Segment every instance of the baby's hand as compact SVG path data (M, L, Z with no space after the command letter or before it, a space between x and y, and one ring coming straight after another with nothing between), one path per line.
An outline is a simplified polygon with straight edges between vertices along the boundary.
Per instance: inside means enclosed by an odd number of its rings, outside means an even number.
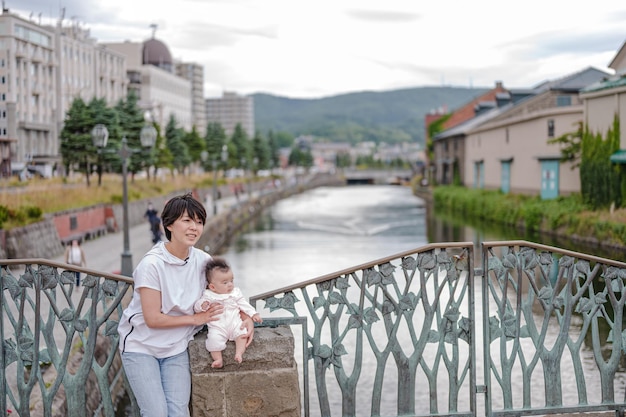
M209 301L204 301L201 305L202 312L203 311L207 311L209 307L210 303Z
M257 323L262 323L262 319L259 313L257 313L252 316L252 320Z

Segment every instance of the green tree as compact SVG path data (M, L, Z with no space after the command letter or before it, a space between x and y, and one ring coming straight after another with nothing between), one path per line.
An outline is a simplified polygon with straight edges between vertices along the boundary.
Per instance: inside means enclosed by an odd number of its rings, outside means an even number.
M566 133L556 138L550 139L546 143L560 145L561 159L562 162L572 162L572 169L578 168L580 166L580 162L582 147L582 139L584 131L583 124L582 122L578 122L576 131Z
M184 141L185 132L182 128L178 127L176 119L173 114L171 115L166 127L166 145L172 156L172 175L175 169L179 173L184 175L186 169L192 161L187 146Z
M71 104L66 115L63 128L60 134L60 152L67 172L74 170L85 173L87 186L90 186L89 174L90 158L97 152L92 143L91 134L91 130L95 124L90 111L86 103L80 98L76 98Z
M270 160L270 168L280 167L280 152L279 154L280 147L277 139L271 129L268 133L268 144Z
M184 137L184 141L188 149L190 158L192 162L199 162L201 159L201 153L207 149L205 143L197 131L195 126L195 124L190 132L185 133Z
M209 157L204 168L205 170L212 169L212 162L216 160L216 167L220 165L222 148L226 143L226 134L224 129L219 122L212 122L207 125L204 140L206 149L209 153Z
M143 148L141 144L140 137L141 130L146 123L142 109L138 105L138 97L132 89L126 99L118 101L115 108L119 117L119 121L122 137L126 137L128 147L131 151L128 161L128 170L131 174L131 180L134 181L135 174L145 169L147 170L154 162L154 148Z
M231 161L235 161L235 166L245 169L249 165L250 155L250 142L247 134L239 122L237 124L231 137L230 143L232 150L229 154L229 158Z
M270 148L267 142L261 135L258 130L252 140L252 154L254 159L255 157L256 163L252 168L255 176L259 169L268 169L270 166Z

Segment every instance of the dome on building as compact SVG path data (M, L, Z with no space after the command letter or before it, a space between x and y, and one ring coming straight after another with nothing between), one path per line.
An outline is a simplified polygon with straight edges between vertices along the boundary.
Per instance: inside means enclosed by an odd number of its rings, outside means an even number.
M142 52L143 56L142 63L145 65L152 65L171 71L173 62L172 57L168 48L164 43L154 38L152 38L144 42Z

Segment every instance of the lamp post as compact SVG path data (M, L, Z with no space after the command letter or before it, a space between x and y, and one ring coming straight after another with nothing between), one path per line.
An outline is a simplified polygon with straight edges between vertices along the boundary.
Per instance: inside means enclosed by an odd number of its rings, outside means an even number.
M130 149L127 145L127 140L124 136L122 140L122 145L118 153L122 161L123 191L123 251L121 255L121 275L127 276L131 277L133 268L132 259L132 254L130 250L128 207L128 188L127 183L128 159L134 150ZM146 117L146 122L140 132L140 141L142 146L146 148L152 147L156 140L157 133L155 128L150 124ZM108 131L104 125L96 125L92 131L92 140L94 145L100 149L106 147L108 136Z

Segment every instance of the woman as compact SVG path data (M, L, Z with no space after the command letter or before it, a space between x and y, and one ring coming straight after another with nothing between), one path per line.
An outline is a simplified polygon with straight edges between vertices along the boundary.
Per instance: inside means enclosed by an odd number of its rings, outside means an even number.
M193 307L196 300L200 298L205 288L204 267L211 256L194 247L202 234L206 218L205 208L190 194L171 198L163 209L162 220L167 242L158 242L141 260L133 273L134 285L133 298L123 314L118 327L121 354L124 370L143 416L158 417L189 417L189 404L191 389L191 378L187 345L196 332L207 322L218 320L223 308L218 305L211 306L206 312L194 313ZM254 329L252 320L246 316L244 322L249 335L247 345L251 342Z

